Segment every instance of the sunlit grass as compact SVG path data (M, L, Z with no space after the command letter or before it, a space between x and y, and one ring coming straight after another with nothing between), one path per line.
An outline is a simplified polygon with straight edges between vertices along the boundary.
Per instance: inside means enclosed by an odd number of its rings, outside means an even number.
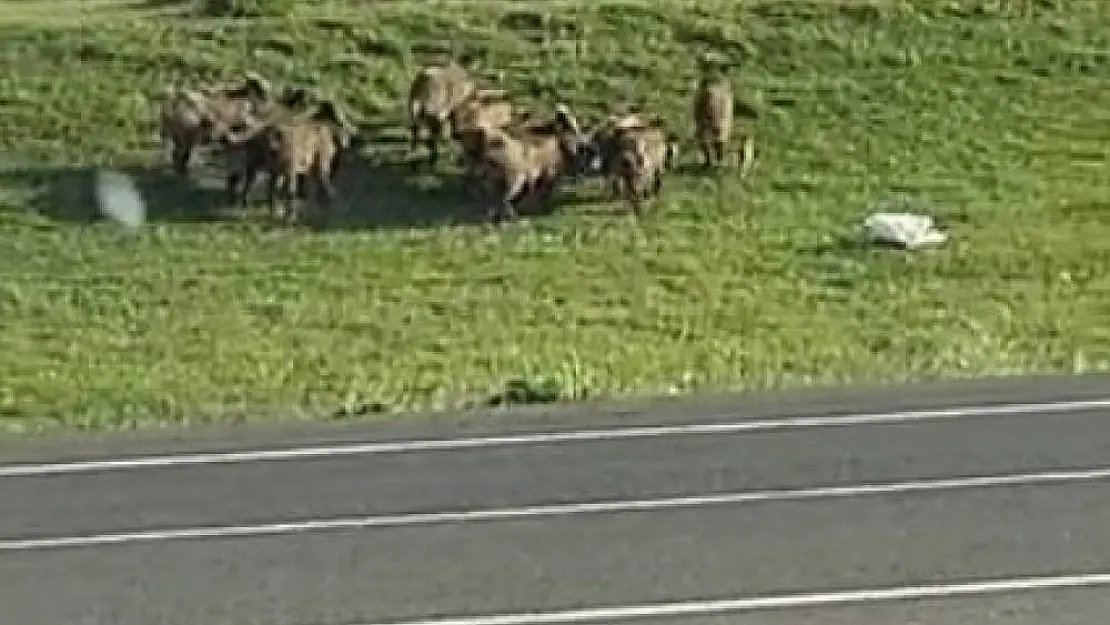
M50 19L0 20L10 71L0 78L0 111L6 121L0 160L0 412L13 429L51 423L93 427L254 416L327 415L342 407L409 408L456 406L500 393L514 380L539 380L558 399L1005 372L1094 370L1110 362L1108 139L1110 5L1096 0L1070 2L1058 10L1038 5L1032 18L963 4L924 1L875 3L799 2L589 4L554 19L583 40L539 48L529 27L542 4L458 3L439 13L420 3L389 3L374 11L331 8L328 20L302 7L283 20L133 19L128 12L166 7L103 8L80 29ZM500 232L444 222L468 210L450 175L396 179L406 168L351 172L345 186L352 213L329 232L277 231L262 226L260 212L217 220L202 209L221 204L215 192L190 191L167 179L156 143L149 95L174 78L234 77L249 67L282 82L313 82L340 96L362 122L388 126L364 152L387 168L399 153L387 140L402 124L400 100L415 64L409 43L442 40L447 33L483 52L487 73L542 110L557 96L588 118L613 98L645 101L684 134L696 55L709 49L744 62L734 74L740 95L761 113L755 126L763 159L750 183L687 172L672 178L654 217L638 227L585 184L558 214ZM858 249L842 243L872 203L895 192L926 199L954 232L949 247L914 254ZM90 166L109 164L132 171L147 190L152 223L135 234L91 219Z

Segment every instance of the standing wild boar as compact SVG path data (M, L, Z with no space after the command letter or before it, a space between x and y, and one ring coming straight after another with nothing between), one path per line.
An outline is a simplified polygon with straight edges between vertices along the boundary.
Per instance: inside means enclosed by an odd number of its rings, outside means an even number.
M659 125L621 126L615 133L610 164L613 195L628 200L635 215L639 218L643 213L643 200L659 196L665 171L673 167L676 156L676 138Z
M577 122L566 105L557 105L554 123L548 128L536 127L528 129L482 128L471 131L477 135L479 160L477 170L489 195L489 216L492 222L501 216L515 220L518 205L528 194L537 194L541 200L550 201L559 182L567 175L574 175L582 170L582 156L585 140Z
M513 120L513 106L504 91L479 90L452 112L451 120L452 138L460 144L462 163L464 170L464 184L468 190L474 189L478 181L476 168L479 162L482 136L481 129L488 128L498 129L508 127Z
M410 151L415 154L422 133L425 133L425 145L428 152L428 164L434 168L439 159L439 143L446 138L451 115L460 104L470 98L477 88L465 65L470 65L470 58L465 56L459 60L453 59L442 65L431 65L423 67L417 74L410 87L407 107L411 134L410 141Z
M248 73L241 86L189 89L170 88L163 93L160 115L160 138L170 146L172 168L178 175L185 176L189 174L189 163L196 147L208 145L224 132L242 123L250 116L269 105L271 96L270 85L266 80L256 74Z
M608 178L614 175L618 143L618 134L624 129L640 127L647 125L641 116L634 114L611 115L604 121L597 125L591 133L588 147L591 167L592 171Z
M658 194L662 184L663 173L674 166L677 159L677 137L666 130L662 122L656 118L650 121L639 115L620 115L611 117L593 132L590 148L600 173L609 180L612 199L627 199L632 201L634 210L639 214L641 199Z
M239 175L244 182L244 193L259 170L265 170L269 175L268 205L272 216L275 211L275 201L280 181L285 208L283 220L289 222L293 215L293 203L302 184L311 183L317 192L317 200L328 205L335 197L334 183L335 171L342 152L350 146L355 132L331 100L321 100L307 114L279 116L257 125L241 133L229 133L222 139L229 148L241 151Z
M693 100L693 111L696 140L703 155L705 167L720 166L724 162L727 146L731 136L734 113L732 87L727 77L715 72L708 72L700 78Z
M338 128L343 129L349 136L354 136L355 130L339 109L329 100L319 98L318 94L304 87L287 87L276 101L266 108L221 136L219 142L225 146L226 172L226 186L229 203L245 206L248 195L255 182L258 172L267 171L268 153L264 134L256 131L264 126L277 124L285 120L295 120L298 116L311 115L322 103L324 119L328 120L333 115ZM341 153L337 153L333 159L330 176L335 177L339 168ZM297 186L298 195L303 199L306 186L304 182L305 174L300 174Z

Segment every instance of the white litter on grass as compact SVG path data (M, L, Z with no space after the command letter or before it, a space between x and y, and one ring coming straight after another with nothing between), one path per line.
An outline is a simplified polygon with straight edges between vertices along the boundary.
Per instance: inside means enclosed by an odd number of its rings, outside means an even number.
M871 242L891 244L910 249L940 245L948 241L948 233L937 229L932 217L914 213L874 212L863 221L863 229L866 237Z
M95 184L95 195L100 212L110 219L130 228L139 228L145 223L146 211L145 203L136 185L131 177L123 173L104 170L99 170L97 174Z

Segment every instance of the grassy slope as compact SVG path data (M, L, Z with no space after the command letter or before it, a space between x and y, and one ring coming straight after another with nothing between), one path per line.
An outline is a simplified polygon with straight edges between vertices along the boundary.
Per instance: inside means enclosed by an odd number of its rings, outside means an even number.
M576 63L566 45L539 55L520 19L502 19L507 3L461 4L440 18L418 3L350 12L343 18L234 23L217 20L131 20L119 7L88 10L83 32L4 5L2 47L15 71L0 78L0 112L7 122L0 165L0 411L9 428L55 422L93 427L244 414L329 412L345 404L378 403L388 408L446 406L487 396L515 378L548 378L564 397L994 372L1103 369L1109 358L1107 154L1110 64L1096 53L1110 31L1110 3L1078 0L1030 19L975 13L959 15L930 0L866 11L834 2L748 2L746 9L659 1L575 10L571 19L587 40ZM561 214L498 234L473 226L435 224L463 212L450 176L400 180L386 136L367 152L380 166L351 174L345 188L356 196L343 228L321 232L267 231L254 216L225 218L206 213L212 191L180 189L153 153L148 95L173 77L233 76L249 66L281 80L316 81L340 93L367 122L398 126L397 102L413 66L406 44L455 32L486 49L487 61L524 100L555 92L587 112L608 92L643 98L678 121L686 107L695 53L707 46L748 59L736 79L762 114L757 126L765 159L748 186L689 174L675 177L656 218L638 229L584 187ZM875 198L900 190L932 200L955 230L955 245L914 255L850 249L836 242ZM150 196L153 225L134 236L90 219L87 166L108 161L137 173Z

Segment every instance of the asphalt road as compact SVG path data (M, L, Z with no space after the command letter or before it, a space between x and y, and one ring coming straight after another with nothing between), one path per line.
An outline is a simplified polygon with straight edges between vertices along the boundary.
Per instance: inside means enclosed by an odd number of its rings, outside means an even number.
M860 393L835 392L537 411L514 419L473 414L389 424L320 426L0 443L0 621L15 625L374 625L399 622L474 625L588 622L672 623L676 625L1084 624L1103 625L1110 605L1110 377L1089 377L926 386Z

